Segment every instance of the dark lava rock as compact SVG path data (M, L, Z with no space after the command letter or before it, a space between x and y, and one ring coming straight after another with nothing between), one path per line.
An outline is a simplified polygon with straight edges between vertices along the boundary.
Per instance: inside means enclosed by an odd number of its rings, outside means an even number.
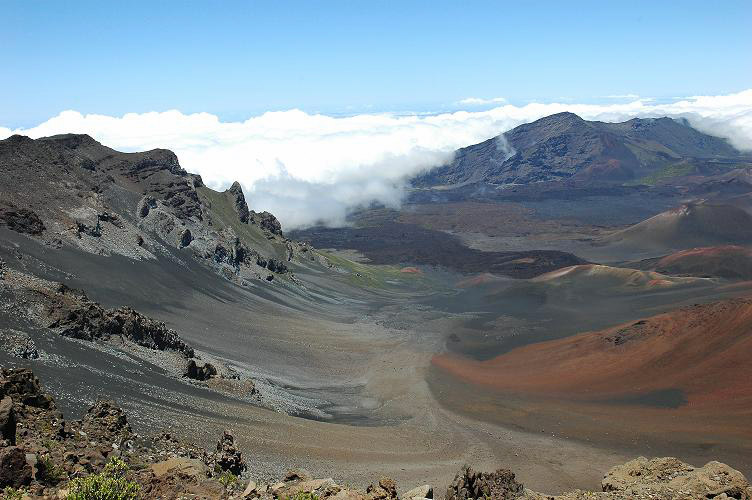
M5 396L0 402L0 438L11 445L16 445L16 418L13 406L13 399L9 396Z
M222 437L218 442L215 453L207 457L206 463L216 472L228 471L238 476L248 467L242 458L242 453L235 447L234 438L230 430L225 430Z
M5 225L10 229L17 232L34 235L39 235L45 230L45 226L39 216L34 211L26 209L19 208L9 202L0 203L0 225Z
M117 214L115 214L108 212L104 212L98 215L98 221L108 222L115 226L119 228L123 228L124 226L122 221Z
M445 500L459 500L491 498L497 500L513 500L523 494L524 486L516 481L514 473L507 469L498 469L495 473L475 472L471 467L464 467L457 475L447 490Z
M260 213L254 213L254 219L262 229L264 229L274 234L282 236L281 225L275 216L268 212L265 211Z
M187 228L181 233L179 245L181 249L182 248L187 247L193 240L192 232Z
M234 207L241 222L248 224L250 217L250 213L240 184L236 180L229 189L228 192L234 199Z
M76 222L78 237L80 238L82 233L94 237L100 237L102 233L101 232L101 226L99 220L93 227L79 221Z
M187 357L193 357L194 352L192 348L185 343L174 330L167 328L164 322L151 319L128 307L106 310L96 303L83 299L71 305L63 304L56 304L57 308L50 311L50 316L56 318L49 327L58 330L61 335L89 341L96 339L107 339L118 336L154 350L175 350L181 352Z
M217 376L218 372L215 366L209 363L205 363L202 365L198 365L194 359L190 359L187 364L186 370L184 376L193 379L203 381L207 380L213 377Z
M288 272L288 268L283 262L273 258L270 258L267 263L266 267L271 271L281 274Z
M157 208L157 202L152 196L146 196L142 202L139 209L139 213L140 217L145 218L149 213L151 209Z
M10 487L17 488L31 484L32 478L32 468L26 461L26 457L25 453L21 448L14 446L8 446L10 447L0 448L0 487Z

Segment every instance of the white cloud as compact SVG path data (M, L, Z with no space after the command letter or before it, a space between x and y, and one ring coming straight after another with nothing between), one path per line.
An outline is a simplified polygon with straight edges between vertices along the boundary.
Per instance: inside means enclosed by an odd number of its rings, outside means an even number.
M502 97L496 97L488 99L472 97L470 97L457 101L456 105L465 106L483 106L488 105L505 103L506 99Z
M362 114L346 117L333 117L294 110L268 113L240 122L222 122L214 115L206 113L184 114L178 111L135 113L115 117L66 111L33 128L19 129L0 128L0 138L16 133L36 138L61 133L87 133L106 145L125 152L163 147L175 151L183 167L192 172L201 174L207 184L222 190L238 179L245 189L250 206L257 210L268 210L278 216L286 229L309 225L321 220L331 224L343 224L348 209L375 200L393 206L400 205L407 177L451 159L454 150L495 136L520 124L562 111L571 111L587 119L620 121L635 117L683 116L699 130L726 138L739 149L752 150L752 93L751 89L731 95L688 97L675 102L656 104L640 100L609 104L533 103L522 106L504 105L481 111L462 111L431 115Z

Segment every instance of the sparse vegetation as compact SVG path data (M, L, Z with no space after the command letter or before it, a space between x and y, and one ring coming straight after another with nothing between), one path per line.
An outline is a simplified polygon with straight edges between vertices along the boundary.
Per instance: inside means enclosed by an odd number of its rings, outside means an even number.
M0 497L3 500L21 500L25 494L24 490L10 487L5 487L2 491L2 497Z
M70 484L70 491L66 500L134 500L138 498L140 486L126 477L129 469L127 464L119 458L113 458L100 473L73 480Z
M319 500L319 496L314 493L310 492L300 492L290 497L287 497L287 500Z
M238 477L230 471L225 471L218 477L218 481L226 488L235 485L238 481Z
M68 478L63 468L55 464L49 456L44 455L39 460L37 464L38 474L40 480L47 483L55 484Z

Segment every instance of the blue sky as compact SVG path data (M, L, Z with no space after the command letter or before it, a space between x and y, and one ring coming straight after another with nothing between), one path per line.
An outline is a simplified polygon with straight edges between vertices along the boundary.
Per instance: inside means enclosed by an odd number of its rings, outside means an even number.
M0 20L3 60L0 82L0 125L10 127L32 126L66 109L114 115L155 110L208 111L225 120L237 120L267 111L297 108L310 112L336 114L372 111L438 111L451 109L457 101L467 97L503 97L515 105L533 101L604 101L603 96L626 94L663 98L691 95L717 95L749 88L752 81L752 1L614 2L481 2L408 1L194 2L189 1L63 2L3 0Z

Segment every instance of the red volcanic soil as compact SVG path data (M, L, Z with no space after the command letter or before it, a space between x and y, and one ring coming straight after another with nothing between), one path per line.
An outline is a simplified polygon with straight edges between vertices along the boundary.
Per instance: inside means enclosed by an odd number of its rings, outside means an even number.
M643 320L597 332L590 332L562 339L524 346L487 361L475 361L448 354L436 356L433 361L434 365L465 381L523 397L538 396L560 400L588 402L638 401L640 396L660 393L668 390L680 392L687 401L680 407L689 410L713 410L722 407L724 412L744 413L752 417L752 298L726 300L711 304L690 306Z
M421 270L415 267L405 267L400 270L401 273L412 274L422 274Z
M658 260L654 267L656 271L664 274L698 276L710 276L737 279L752 279L752 250L744 247L732 245L696 248L675 253Z
M499 281L499 278L489 273L484 273L461 280L454 285L459 288L464 288L473 287L492 282Z

